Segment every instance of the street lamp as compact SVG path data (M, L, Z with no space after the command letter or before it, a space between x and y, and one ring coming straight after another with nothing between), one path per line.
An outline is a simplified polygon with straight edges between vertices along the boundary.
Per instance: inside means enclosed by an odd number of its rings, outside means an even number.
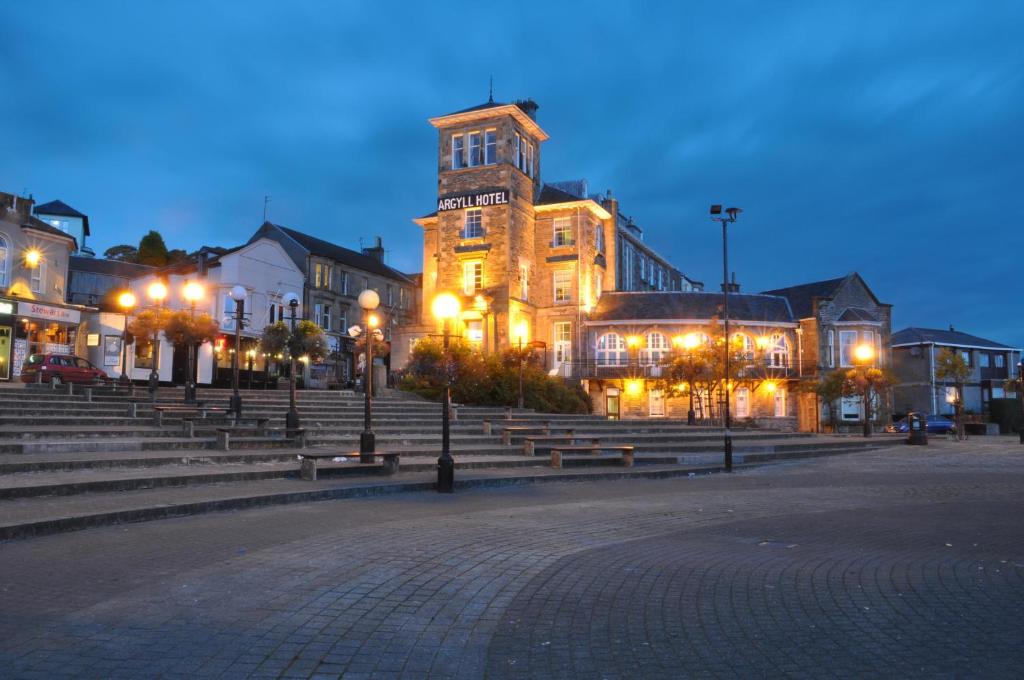
M373 463L375 450L375 436L372 430L373 354L373 345L375 329L379 324L379 319L373 312L379 305L380 301L378 293L370 288L361 292L358 297L358 303L364 311L365 365L364 376L364 427L360 437L360 463Z
M286 433L288 437L294 437L300 426L300 421L296 403L296 384L295 377L296 367L294 354L289 347L290 370L289 375L289 408L286 414ZM283 301L290 307L291 333L291 339L294 340L296 324L296 311L299 305L299 299L295 293L289 292L283 296Z
M863 343L855 346L853 354L854 363L860 367L862 372L861 378L864 380L863 397L864 414L863 431L863 436L868 437L872 436L871 415L871 389L869 377L866 370L871 366L875 356L874 348L869 344Z
M195 344L193 339L188 342L187 363L187 372L185 388L185 403L194 404L197 396L196 392L195 375L196 371L195 362ZM189 281L183 286L183 296L190 305L190 317L194 326L196 303L205 297L205 289L199 282Z
M131 291L125 291L119 295L117 301L124 314L124 325L122 339L122 354L121 375L118 381L123 385L130 385L130 380L127 373L127 329L129 312L134 308L137 302L136 296Z
M725 359L724 402L724 446L725 472L732 472L732 435L731 435L729 382L730 378L729 313L729 290L727 225L735 221L742 210L734 207L726 208L726 216L722 216L722 205L711 205L710 212L712 221L720 222L722 227L723 257L723 296L724 336L727 340L724 344Z
M245 299L247 295L247 289L239 284L231 288L229 295L235 303L235 346L232 358L232 395L229 409L234 412L236 421L242 416L242 400L239 390L239 365L240 343L240 332L243 324Z
M160 357L160 348L158 342L158 331L154 324L152 341L153 345L152 358L152 364L148 387L153 400L155 400L159 383L159 376L158 369ZM147 295L156 306L159 314L159 310L162 309L162 304L168 293L167 287L162 281L155 281L147 287Z
M442 451L438 461L438 471L437 492L453 493L454 479L454 461L450 453L450 377L448 352L450 337L450 331L449 322L460 314L460 303L457 297L450 293L443 293L435 297L432 306L432 311L435 318L443 323L443 342L445 369L445 384L443 392L442 409Z
M519 364L518 389L518 409L524 409L524 390L523 351L523 343L529 332L529 324L525 319L519 321L516 327L516 335L518 339L518 360Z

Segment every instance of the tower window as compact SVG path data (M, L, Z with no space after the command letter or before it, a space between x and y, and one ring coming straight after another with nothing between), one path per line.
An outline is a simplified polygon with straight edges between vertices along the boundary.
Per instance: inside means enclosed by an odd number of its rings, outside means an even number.
M485 130L485 151L484 162L489 165L497 163L496 154L497 143L496 130Z
M465 138L463 134L452 135L452 169L460 169L466 167L465 162Z
M478 208L470 208L465 211L465 219L462 234L462 239L481 238L484 236L482 224L482 209Z
M482 136L480 132L471 132L469 135L469 165L471 167L480 165L482 161Z
M467 295L473 295L482 288L482 261L469 261L463 263L463 292Z

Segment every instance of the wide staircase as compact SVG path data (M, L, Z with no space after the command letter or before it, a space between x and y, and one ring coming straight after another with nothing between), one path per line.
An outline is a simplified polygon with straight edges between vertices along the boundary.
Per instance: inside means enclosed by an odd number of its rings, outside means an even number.
M184 406L182 389L161 388L154 397L141 388L6 385L0 389L0 540L112 523L273 504L431 488L441 443L441 405L395 391L373 400L373 424L378 452L398 454L400 473L386 476L383 464L360 464L358 452L364 409L362 395L329 391L301 391L296 395L302 430L290 433L284 428L289 395L283 391L243 391L243 412L239 420L227 412L231 390L199 389L198 406ZM722 430L695 427L673 419L608 421L597 416L543 414L525 410L456 406L452 411L450 442L458 483L496 484L608 474L623 457L600 455L601 451L558 453L560 469L552 469L553 448L590 443L631 449L636 467L614 469L617 475L674 474L715 470L721 467ZM861 450L894 443L885 437L868 440L739 429L733 433L736 464ZM300 478L300 457L319 456L316 482Z

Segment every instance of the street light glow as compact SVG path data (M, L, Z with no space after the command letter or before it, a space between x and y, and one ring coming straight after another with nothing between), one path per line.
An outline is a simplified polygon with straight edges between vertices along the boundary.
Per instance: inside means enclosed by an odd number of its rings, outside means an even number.
M131 291L127 291L120 294L117 299L118 304L122 309L127 310L133 308L136 304L137 300L135 295Z
M34 247L25 252L24 258L26 265L30 268L35 268L39 266L42 256L40 251Z
M870 344L859 344L854 351L854 357L856 361L863 363L869 363L874 357L874 350Z
M200 283L193 281L188 281L183 288L183 296L186 301L193 303L203 299L205 295L205 289Z
M627 336L627 343L630 348L634 348L638 347L641 343L641 338L635 335Z
M442 293L436 296L432 304L432 312L436 319L443 320L454 319L459 313L461 308L461 304L456 296L450 293Z
M152 300L156 302L162 302L166 297L168 292L167 287L162 281L156 281L151 283L147 289L147 296Z
M380 323L380 318L375 314L369 314L367 321L370 328L375 328L379 327Z

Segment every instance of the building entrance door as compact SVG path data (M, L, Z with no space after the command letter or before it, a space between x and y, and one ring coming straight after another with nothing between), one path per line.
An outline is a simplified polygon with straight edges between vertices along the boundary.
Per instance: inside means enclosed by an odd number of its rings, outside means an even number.
M0 326L0 380L9 380L11 375L10 367L11 361L12 339L12 327L8 326Z
M570 375L571 365L571 322L556 322L554 325L554 366L556 375L566 376Z
M608 388L606 394L606 414L608 419L619 419L620 415L620 398L618 388Z
M663 391L659 390L651 390L649 393L649 415L653 417L665 417L665 400Z

